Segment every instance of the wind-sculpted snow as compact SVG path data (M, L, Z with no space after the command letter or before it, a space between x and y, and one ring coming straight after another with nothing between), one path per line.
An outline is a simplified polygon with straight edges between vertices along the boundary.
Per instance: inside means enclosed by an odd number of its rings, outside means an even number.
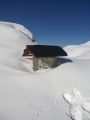
M75 94L75 100L72 104L76 103L76 107L72 108L68 111L68 115L71 117L69 114L75 113L75 117L77 113L81 115L77 118L80 118L80 120L83 116L88 115L87 119L85 120L88 120L90 108L89 105L89 99L88 101L83 99L84 97L81 96L81 93L85 95L82 96L86 96L90 97L90 56L89 45L80 45L77 47L73 46L71 47L66 47L66 52L70 53L69 54L69 57L62 58L58 58L60 64L62 60L62 64L55 68L54 69L42 70L34 72L32 69L32 61L24 59L22 56L24 50L27 44L34 44L36 43L32 41L33 35L20 25L14 23L0 22L0 120L70 120L70 119L66 114L67 104L66 106L65 102L62 97L62 94L67 92L66 97L65 97L70 107L73 100L72 99L72 94L70 95L67 93L73 88L79 88L80 92L76 95L77 92L73 93ZM82 98L84 102L81 106L81 104ZM83 115L81 111L80 112L81 109L84 113ZM77 100L77 95L79 100ZM83 57L84 59L81 58ZM76 113L74 112L77 111Z
M86 98L82 97L81 92L80 94L79 90L75 89L73 89L71 94L67 93L66 92L63 96L65 100L69 105L67 112L67 115L73 120L90 120L90 98Z
M33 37L33 34L29 31L23 26L15 23L1 22L0 23L0 52L1 50L0 59L0 64L4 64L2 65L9 67L13 69L21 70L25 69L23 68L24 66L22 64L22 58L21 60L23 52L23 51L25 48L27 44L32 44L32 45L36 43L32 41ZM29 36L29 37L27 36L28 34Z
M30 39L31 40L35 42L35 39L32 33L26 28L22 25L14 23L6 22L0 22L0 25L5 25L5 27L13 28L20 31L21 32L29 37Z

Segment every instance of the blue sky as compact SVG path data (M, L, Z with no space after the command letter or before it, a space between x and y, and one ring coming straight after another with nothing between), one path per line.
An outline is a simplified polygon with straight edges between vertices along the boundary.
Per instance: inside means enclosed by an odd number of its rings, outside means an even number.
M88 41L89 39L90 41L90 0L0 0L0 21L14 22L17 23L24 25L27 28L33 33L35 37L37 42L40 44L59 45L64 46L72 44L80 44Z

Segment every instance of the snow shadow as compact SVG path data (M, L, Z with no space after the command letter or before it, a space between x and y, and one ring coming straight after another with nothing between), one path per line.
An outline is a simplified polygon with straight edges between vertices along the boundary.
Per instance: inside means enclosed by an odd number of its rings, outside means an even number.
M66 58L59 58L58 56L57 61L58 66L59 65L69 62L74 62L70 59Z

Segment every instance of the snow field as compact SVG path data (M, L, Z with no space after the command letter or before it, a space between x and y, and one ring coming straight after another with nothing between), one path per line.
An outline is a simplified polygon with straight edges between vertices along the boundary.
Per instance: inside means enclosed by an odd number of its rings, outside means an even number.
M89 95L90 88L89 86L90 82L89 77L90 79L90 47L89 42L86 44L75 46L68 46L64 48L69 55L69 56L64 58L66 62L65 62L59 66L54 69L50 69L41 71L34 72L31 67L32 63L24 58L22 58L23 50L27 44L36 44L36 42L33 42L33 34L23 26L21 25L15 24L17 23L0 22L0 52L1 50L0 59L0 120L68 120L72 119L77 120L89 120L90 118L90 106L89 102L90 94Z

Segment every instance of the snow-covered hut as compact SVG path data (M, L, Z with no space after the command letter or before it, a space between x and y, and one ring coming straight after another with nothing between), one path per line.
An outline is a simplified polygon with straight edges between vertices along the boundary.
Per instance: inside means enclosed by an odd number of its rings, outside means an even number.
M33 70L35 71L41 69L45 69L55 67L53 66L57 65L57 56L67 56L67 54L61 47L57 46L42 45L27 45L25 50L24 48L24 51L23 56L27 56L27 58L32 56L33 64Z

